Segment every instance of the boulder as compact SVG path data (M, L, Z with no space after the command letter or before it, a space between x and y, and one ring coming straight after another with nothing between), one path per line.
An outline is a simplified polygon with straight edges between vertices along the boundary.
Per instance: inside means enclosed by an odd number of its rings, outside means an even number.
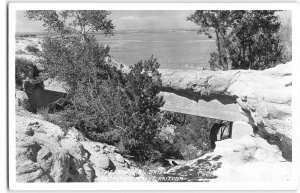
M96 174L96 176L99 176L101 172L101 171L105 170L106 171L114 171L116 170L116 166L115 165L108 156L108 155L100 152L104 151L101 149L108 147L104 144L103 144L95 142L91 142L81 141L80 143L82 144L85 150L89 152L89 156L88 157L95 170Z
M55 154L54 156L54 160L55 160L52 166L52 169L50 174L54 181L57 182L65 182L70 181L69 174L70 176L69 168L70 170L70 159L71 159L68 151L66 150L62 151L60 151Z
M24 109L17 109L16 126L16 164L17 182L90 182L95 180L95 173L90 160L88 152L84 149L83 145L70 136L64 136L64 131L59 127L46 121L39 119L34 115L25 111Z
M29 101L27 94L23 91L17 90L15 90L15 98L16 106L19 106L27 110L29 110L30 106Z
M98 168L104 170L113 170L115 169L114 166L113 162L104 154L99 153L95 158L91 158L94 159L97 163L96 168Z
M103 153L103 150L99 147L101 146L95 146L94 149L96 152L100 152Z
M117 153L115 155L116 160L121 163L124 163L125 161L122 155L121 155Z

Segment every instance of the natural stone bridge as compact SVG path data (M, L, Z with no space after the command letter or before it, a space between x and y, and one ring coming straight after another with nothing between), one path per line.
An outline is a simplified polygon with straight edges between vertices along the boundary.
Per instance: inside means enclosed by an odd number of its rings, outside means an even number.
M169 92L161 92L159 95L164 97L165 103L161 110L176 112L193 115L217 119L234 122L237 121L242 121L249 122L249 118L245 115L240 107L234 99L227 97L226 102L218 100L217 98L211 99L203 99L195 100Z
M288 160L292 160L292 110L291 106L292 102L292 63L279 65L270 69L262 71L246 70L218 71L199 71L159 70L162 74L162 86L160 95L164 97L165 101L165 105L161 108L163 110L189 114L234 122L241 121L249 123L254 130L262 137L268 140L270 143L278 145L282 152L284 157Z

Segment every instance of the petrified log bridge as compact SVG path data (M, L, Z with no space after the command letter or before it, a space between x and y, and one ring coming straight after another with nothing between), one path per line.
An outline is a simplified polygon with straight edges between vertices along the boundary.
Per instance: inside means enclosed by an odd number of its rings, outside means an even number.
M292 110L291 106L292 102L292 63L277 65L273 68L261 71L247 70L217 71L191 71L159 70L162 74L162 86L160 95L164 96L165 104L162 110L177 112L224 120L231 121L241 121L249 123L253 128L257 129L258 134L266 139L271 143L277 144L282 151L284 157L288 160L292 160Z
M227 97L226 102L224 102L224 99L220 100L216 98L205 99L201 99L195 100L169 92L160 92L159 95L164 97L165 103L161 110L169 111L187 114L223 120L234 122L237 121L242 121L249 122L249 118L245 115L240 107L237 103L233 98Z

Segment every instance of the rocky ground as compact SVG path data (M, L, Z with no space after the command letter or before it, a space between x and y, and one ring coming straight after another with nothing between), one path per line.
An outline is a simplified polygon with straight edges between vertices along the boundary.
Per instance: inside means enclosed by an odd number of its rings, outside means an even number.
M25 110L20 106L16 106L16 137L17 149L16 153L17 169L17 182L87 182L110 181L150 181L154 179L146 179L142 171L136 167L135 163L125 158L119 154L114 146L90 141L73 128L66 132L59 127L42 119L40 115L33 114Z
M182 181L195 181L206 182L208 181L235 182L287 182L291 180L292 175L292 164L283 158L280 151L276 145L271 145L265 140L257 136L252 136L248 135L236 140L229 139L217 142L217 146L214 151L194 160L190 161L186 164L182 166L177 166L167 171L166 176L183 176Z

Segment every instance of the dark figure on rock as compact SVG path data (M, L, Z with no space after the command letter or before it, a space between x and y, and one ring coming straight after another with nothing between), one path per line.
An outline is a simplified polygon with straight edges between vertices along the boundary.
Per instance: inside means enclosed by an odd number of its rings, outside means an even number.
M217 121L211 128L210 135L211 149L214 150L216 146L215 142L219 140L230 138L231 138L232 122L226 121Z

